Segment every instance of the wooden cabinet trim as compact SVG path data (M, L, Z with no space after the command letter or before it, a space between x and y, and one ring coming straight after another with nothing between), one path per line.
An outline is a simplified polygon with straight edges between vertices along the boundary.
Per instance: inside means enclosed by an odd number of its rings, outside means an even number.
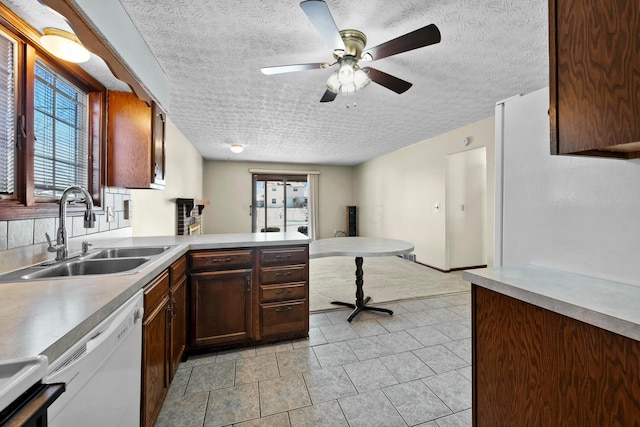
M253 250L247 250L221 251L206 251L190 252L190 267L192 271L207 269L209 270L216 269L224 270L232 268L246 266L251 267L253 264Z
M145 287L144 288L144 303L145 317L166 297L168 297L169 287L169 274L167 270L165 270Z

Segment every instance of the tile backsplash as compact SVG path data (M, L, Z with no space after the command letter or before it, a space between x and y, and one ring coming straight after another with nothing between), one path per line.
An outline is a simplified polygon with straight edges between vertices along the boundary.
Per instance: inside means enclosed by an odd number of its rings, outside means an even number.
M84 228L82 216L71 217L67 218L67 233L70 238L86 235L91 235L131 227L131 219L125 219L124 200L130 200L130 190L116 187L104 187L104 196L103 209L96 216L96 227L88 229ZM46 242L45 232L55 240L58 223L58 218L39 218L37 219L27 219L0 221L0 252L16 248L40 244ZM113 222L107 222L106 209L109 205L114 208L115 217Z

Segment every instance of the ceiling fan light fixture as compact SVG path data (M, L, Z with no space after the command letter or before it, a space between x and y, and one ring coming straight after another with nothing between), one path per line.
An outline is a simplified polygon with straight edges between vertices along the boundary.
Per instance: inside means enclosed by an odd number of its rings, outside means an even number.
M353 83L354 79L354 67L358 67L352 60L346 59L347 60L342 60L338 72L338 79L341 85L348 85Z
M231 143L230 148L232 152L237 154L242 152L244 148L243 147L241 144L232 144Z
M366 87L371 82L366 71L361 69L356 62L350 59L341 59L339 69L331 74L326 82L326 87L332 92L346 95L354 93Z
M354 78L353 82L356 88L356 92L362 89L368 85L371 81L368 76L368 73L358 67L354 74Z
M90 52L82 45L75 34L63 30L52 28L45 28L43 31L43 35L40 40L40 42L45 49L53 55L68 62L81 63L88 61L91 56Z

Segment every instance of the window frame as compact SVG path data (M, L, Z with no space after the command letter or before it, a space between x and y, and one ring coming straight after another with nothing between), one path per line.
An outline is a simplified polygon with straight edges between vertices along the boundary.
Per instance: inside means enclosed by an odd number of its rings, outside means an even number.
M50 55L39 44L40 34L5 6L0 4L0 26L4 32L12 37L16 43L16 136L14 198L8 199L0 199L0 220L31 219L58 216L58 199L44 199L36 200L34 192L34 106L35 84L35 64L36 58L89 95L88 105L89 121L88 162L89 166L87 191L92 195L94 206L100 211L102 204L102 189L105 184L105 140L107 89L76 64L66 63ZM83 213L84 207L70 205L67 212L71 216ZM25 116L25 137L18 128L19 116Z

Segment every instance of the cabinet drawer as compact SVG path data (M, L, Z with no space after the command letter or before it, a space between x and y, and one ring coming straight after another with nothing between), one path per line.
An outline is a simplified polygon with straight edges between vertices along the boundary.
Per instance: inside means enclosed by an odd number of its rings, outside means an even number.
M260 261L261 265L295 264L306 264L308 261L308 252L307 247L288 247L284 248L264 249L260 250Z
M182 277L186 272L186 256L183 256L172 264L170 268L171 276L171 284L172 286L178 283Z
M306 282L300 282L296 283L292 283L284 285L260 285L260 302L266 302L293 299L304 299L307 297L306 292Z
M192 270L205 269L209 270L214 269L226 269L244 266L251 266L253 250L238 250L236 251L223 251L201 252L190 253L190 265Z
M308 280L307 265L292 265L294 266L270 267L265 267L260 269L260 283L264 284L275 283L280 283L306 281Z
M169 275L168 270L166 270L144 287L144 310L145 312L144 317L151 313L154 308L165 298L168 296L169 288Z
M308 313L305 300L285 303L267 304L260 305L261 317L262 335L267 336L296 333L308 333L307 329Z

